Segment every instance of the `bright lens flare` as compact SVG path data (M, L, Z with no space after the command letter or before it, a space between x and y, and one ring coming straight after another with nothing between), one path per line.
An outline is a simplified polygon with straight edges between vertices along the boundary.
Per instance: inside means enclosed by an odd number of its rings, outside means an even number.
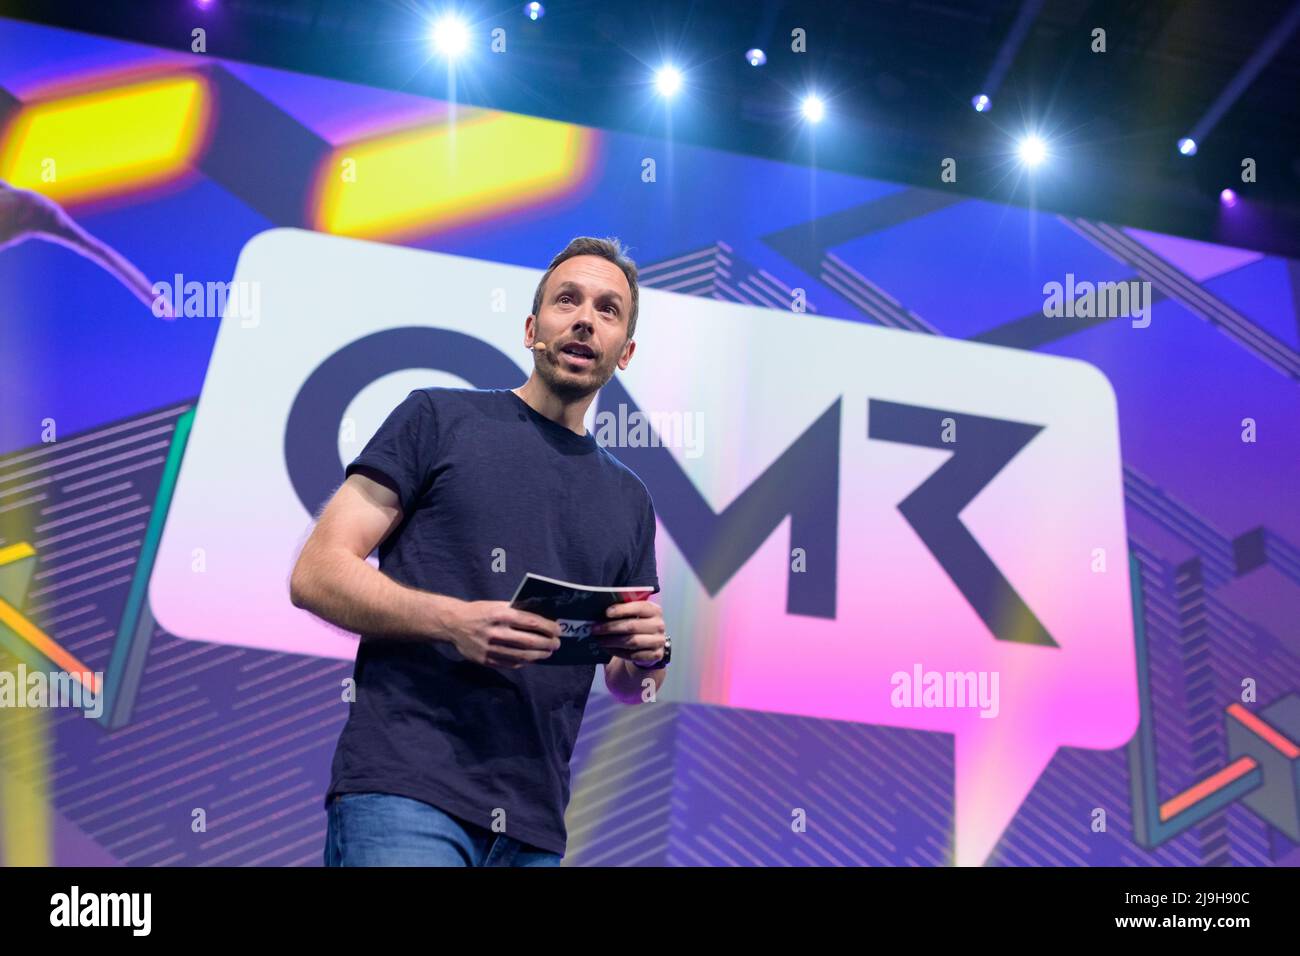
M678 92L682 83L681 73L674 66L664 66L655 73L655 87L661 95L670 98Z
M1042 164L1047 157L1047 147L1043 140L1036 135L1030 134L1020 141L1018 150L1021 161L1029 168L1034 168Z
M801 105L802 114L808 120L813 123L818 123L825 117L825 106L822 100L817 95L809 95L804 98Z
M465 22L458 17L449 14L441 17L436 21L432 29L431 37L433 45L436 51L444 56L451 58L457 57L467 49L469 41L469 33Z

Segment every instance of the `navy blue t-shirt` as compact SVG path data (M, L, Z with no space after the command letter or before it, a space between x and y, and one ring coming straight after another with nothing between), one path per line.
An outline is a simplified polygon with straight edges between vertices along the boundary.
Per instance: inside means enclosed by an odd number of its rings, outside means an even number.
M591 585L659 587L654 550L656 520L651 497L638 477L597 443L590 431L583 437L540 414L510 390L430 387L411 391L347 468L387 483L399 496L404 518L379 548L380 571L404 585L467 600L510 600L525 572ZM559 853L566 849L564 814L570 795L569 763L596 666L528 664L512 671L469 662L447 641L382 638L362 634L354 669L356 692L334 756L326 805L335 793L374 791L413 797L485 828L504 810L505 833L532 846Z

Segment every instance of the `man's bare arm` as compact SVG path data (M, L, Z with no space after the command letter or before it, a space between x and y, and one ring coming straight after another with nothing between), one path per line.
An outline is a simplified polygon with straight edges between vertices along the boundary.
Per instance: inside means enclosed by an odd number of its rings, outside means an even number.
M402 512L396 493L364 475L352 475L341 485L322 512L295 565L290 582L291 602L348 631L390 637L433 638L446 633L447 597L402 586L364 560L402 520Z
M295 565L289 582L292 603L345 630L379 637L451 642L466 658L485 665L514 668L547 657L559 644L559 624L536 615L510 608L507 601L466 601L401 585L371 565L365 559L402 521L403 513L396 493L365 475L353 474L344 481L322 512Z

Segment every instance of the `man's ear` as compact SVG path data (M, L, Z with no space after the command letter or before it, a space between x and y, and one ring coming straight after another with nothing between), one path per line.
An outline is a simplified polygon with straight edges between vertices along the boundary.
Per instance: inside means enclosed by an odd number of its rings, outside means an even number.
M621 371L626 369L635 350L636 344L635 340L629 339L624 348L624 351L618 362L618 367Z
M524 336L524 343L526 347L531 348L534 342L530 340L535 339L536 318L535 314L531 314L526 317Z

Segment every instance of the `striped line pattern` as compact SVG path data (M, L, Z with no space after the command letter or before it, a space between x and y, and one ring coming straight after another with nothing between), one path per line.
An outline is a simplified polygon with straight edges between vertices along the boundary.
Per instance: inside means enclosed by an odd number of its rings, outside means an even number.
M347 711L339 690L351 663L260 652L177 639L156 627L131 724L110 733L75 709L48 711L54 756L46 784L58 810L126 865L287 865L320 863L324 838L322 802L333 746ZM7 511L6 529L21 528L37 550L37 567L22 612L93 670L105 670L176 419L191 406L184 403L4 457L0 462L0 507ZM24 767L23 754L38 742L10 736L0 752L5 769ZM206 818L206 831L196 832L196 810ZM20 782L35 787L37 780L20 776Z
M819 278L865 314L872 321L886 327L930 334L940 334L938 329L911 310L907 308L865 276L847 264L833 252L827 252L822 259Z
M795 288L786 285L769 272L738 257L727 243L719 241L712 246L641 267L638 278L641 285L673 292L788 311L793 309L796 299ZM816 314L818 310L815 304L805 300L805 312Z
M1300 353L1258 326L1176 268L1116 227L1108 224L1091 222L1085 219L1060 216L1060 220L1083 237L1119 261L1131 266L1141 278L1151 282L1153 288L1179 303L1193 314L1216 327L1227 336L1288 377L1300 382Z
M1151 480L1132 467L1125 465L1123 471L1124 492L1127 505L1148 517L1185 542L1201 556L1203 570L1208 586L1216 588L1229 583L1236 575L1236 564L1231 540L1214 529L1204 520L1173 500Z

